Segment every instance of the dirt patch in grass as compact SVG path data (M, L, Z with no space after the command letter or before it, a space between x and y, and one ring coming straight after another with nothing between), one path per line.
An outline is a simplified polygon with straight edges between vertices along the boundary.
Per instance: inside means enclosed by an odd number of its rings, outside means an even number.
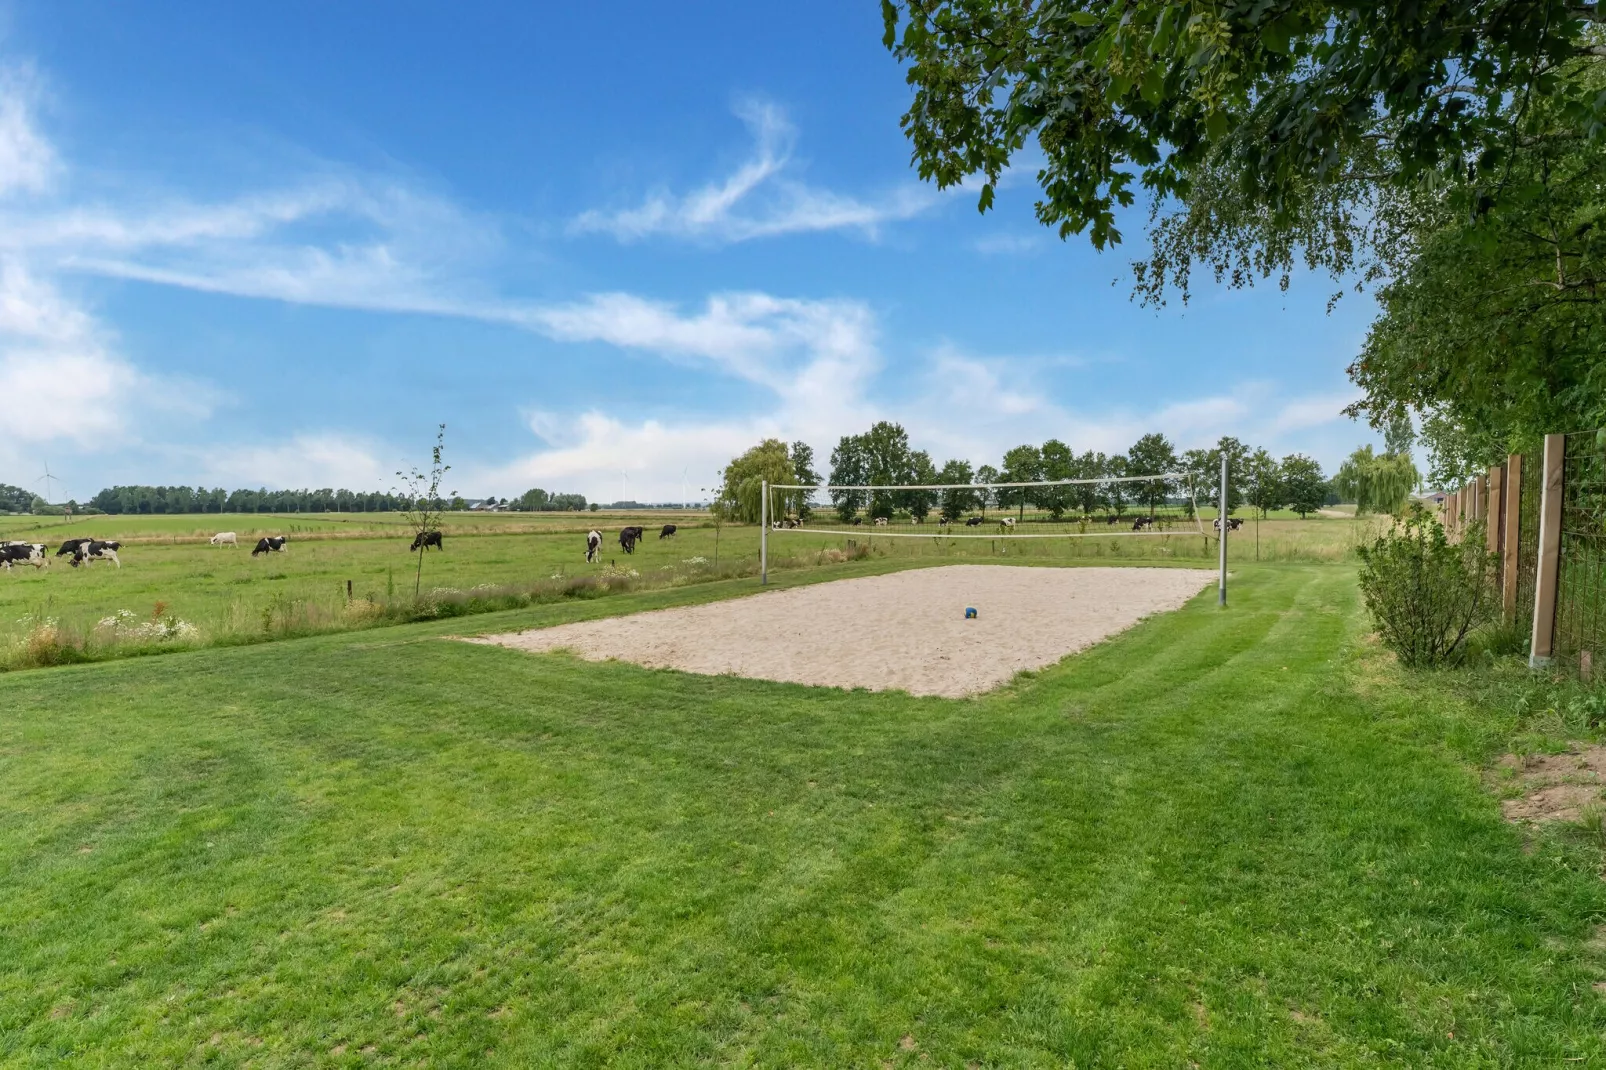
M1501 801L1504 818L1515 823L1580 822L1586 807L1600 803L1606 796L1606 746L1575 744L1571 750L1560 754L1506 755L1497 762L1497 774L1503 778L1501 787L1509 789L1513 777L1521 796Z
M1040 669L1127 628L1151 614L1179 608L1216 578L1214 571L1176 568L1057 568L981 565L951 565L824 583L707 604L475 639L528 651L570 650L590 660L620 659L651 667L849 688L900 689L916 695L962 696L990 690L1022 671ZM966 619L966 608L976 608L978 617Z

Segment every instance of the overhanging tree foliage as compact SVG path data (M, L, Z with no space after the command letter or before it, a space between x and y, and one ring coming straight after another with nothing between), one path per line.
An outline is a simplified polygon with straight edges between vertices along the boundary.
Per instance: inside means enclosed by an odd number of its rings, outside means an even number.
M1097 248L1121 241L1116 215L1143 195L1149 206L1150 251L1135 265L1137 297L1152 303L1188 290L1197 271L1236 287L1275 277L1283 286L1300 267L1324 270L1347 284L1382 286L1383 314L1350 372L1365 394L1349 411L1380 427L1408 412L1421 416L1438 478L1451 480L1532 443L1540 432L1606 423L1606 388L1596 355L1602 345L1602 142L1606 135L1606 41L1600 4L1578 0L1441 0L1364 4L1322 0L883 0L886 44L903 63L915 97L903 119L920 175L942 186L975 181L985 212L1006 169L1028 151L1040 153L1038 218L1065 236L1086 231Z
M1136 185L1156 196L1189 199L1196 170L1211 162L1280 223L1298 215L1312 187L1340 175L1366 144L1383 144L1392 161L1387 178L1408 183L1427 172L1499 174L1512 123L1511 102L1561 94L1554 73L1570 61L1594 55L1587 29L1599 16L1595 6L1570 0L1441 0L1364 4L1324 0L883 0L884 43L905 66L915 97L902 120L921 176L945 187L980 177L979 206L988 209L1005 168L1033 139L1040 154L1038 218L1065 236L1087 230L1098 248L1120 240L1115 213L1134 202ZM1565 97L1581 128L1597 133L1606 103L1578 92Z

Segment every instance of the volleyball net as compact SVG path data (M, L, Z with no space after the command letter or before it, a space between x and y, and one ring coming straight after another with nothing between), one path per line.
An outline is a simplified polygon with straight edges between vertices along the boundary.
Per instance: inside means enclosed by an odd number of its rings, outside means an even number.
M1065 539L1122 536L1144 537L1188 533L1210 536L1199 516L1198 499L1201 490L1196 473L1176 472L1033 481L954 484L767 484L761 518L767 532L903 538L980 539Z

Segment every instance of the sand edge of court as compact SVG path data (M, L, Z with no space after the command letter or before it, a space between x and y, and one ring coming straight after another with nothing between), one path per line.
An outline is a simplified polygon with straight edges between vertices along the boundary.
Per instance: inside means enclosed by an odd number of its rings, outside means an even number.
M1022 671L1040 669L1122 631L1151 614L1178 609L1218 576L1211 570L1156 567L1055 567L963 564L911 569L881 575L830 581L696 605L464 639L531 652L569 651L589 660L621 660L648 667L831 687L906 691L914 695L964 697L1000 686ZM977 619L964 619L966 607L977 608Z

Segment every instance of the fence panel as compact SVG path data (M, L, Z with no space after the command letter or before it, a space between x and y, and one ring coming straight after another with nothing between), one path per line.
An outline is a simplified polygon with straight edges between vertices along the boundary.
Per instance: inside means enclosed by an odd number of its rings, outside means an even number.
M1518 527L1517 572L1517 589L1515 619L1523 635L1531 631L1535 603L1542 485L1542 458L1537 450L1525 455L1521 468L1521 488Z
M1567 434L1564 467L1560 550L1555 633L1556 653L1571 660L1588 650L1598 659L1606 645L1606 431Z

